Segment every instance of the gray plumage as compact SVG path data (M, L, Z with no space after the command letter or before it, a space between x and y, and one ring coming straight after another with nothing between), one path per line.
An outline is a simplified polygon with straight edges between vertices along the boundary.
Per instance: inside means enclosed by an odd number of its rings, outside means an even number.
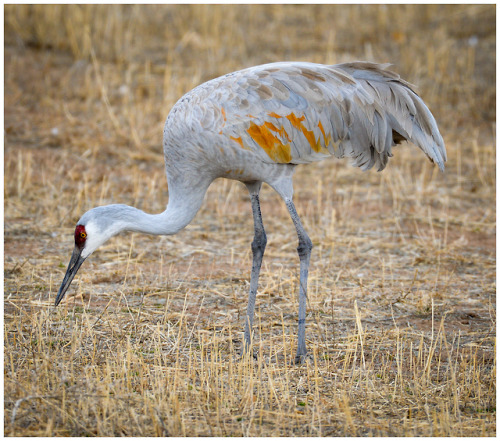
M384 169L393 153L393 147L404 140L412 141L443 171L446 151L434 117L410 84L388 69L388 65L358 62L330 66L300 62L283 62L258 66L225 75L200 85L185 95L175 104L167 118L164 130L164 153L169 192L168 208L161 214L152 215L124 205L113 205L92 209L79 220L75 232L75 248L67 272L56 299L56 305L60 302L82 262L103 242L122 231L138 231L150 234L173 234L186 226L195 215L211 182L220 177L239 180L247 186L251 196L255 235L252 245L253 259L247 315L245 322L245 350L250 348L255 301L261 264L267 241L260 210L259 193L263 182L269 184L284 200L298 234L300 267L298 344L296 362L306 357L305 322L308 271L312 244L300 221L292 201L293 194L292 177L296 165L318 161L328 157L349 158L354 165L366 170L375 166L379 171Z

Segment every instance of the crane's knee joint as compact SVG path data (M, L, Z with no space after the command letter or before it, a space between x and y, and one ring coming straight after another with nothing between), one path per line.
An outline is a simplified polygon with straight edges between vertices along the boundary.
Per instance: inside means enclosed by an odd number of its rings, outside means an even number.
M251 245L252 249L253 254L261 253L263 254L266 247L267 242L267 238L266 234L264 231L257 233L256 234L253 241Z
M297 248L297 251L300 257L311 255L310 254L313 247L312 241L307 236L303 238L302 237Z

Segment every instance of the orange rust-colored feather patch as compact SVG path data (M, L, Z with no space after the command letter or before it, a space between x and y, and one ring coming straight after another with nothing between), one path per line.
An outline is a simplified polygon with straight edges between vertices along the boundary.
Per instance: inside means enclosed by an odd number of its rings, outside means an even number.
M319 121L318 126L323 136L323 138L325 146L327 146L329 145L331 140L331 136L330 134L326 135L322 124L321 121Z
M272 160L278 163L288 163L292 160L290 144L285 144L276 136L272 132L279 134L284 138L285 138L289 141L288 136L284 130L276 128L272 123L266 122L259 126L252 122L251 123L247 131L252 138L268 155Z
M274 112L270 112L269 114L268 112L268 116L275 118L282 118L282 116Z
M276 127L273 123L269 122L265 122L264 125L269 129L275 132L285 139L289 142L290 142L290 138L289 138L287 133L283 127L279 128Z
M230 135L230 139L231 139L235 141L243 148L245 148L241 137L236 137L238 138L231 136Z
M293 112L286 117L290 122L292 126L301 131L309 143L312 149L316 152L320 152L323 148L320 141L319 136L317 141L312 130L308 130L301 122L305 120L305 116L297 117Z

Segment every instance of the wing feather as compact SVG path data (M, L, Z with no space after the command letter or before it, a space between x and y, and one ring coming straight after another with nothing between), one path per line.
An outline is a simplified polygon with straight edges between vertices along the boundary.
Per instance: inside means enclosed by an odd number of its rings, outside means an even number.
M330 66L309 63L290 62L263 65L236 72L211 81L192 90L184 101L190 114L186 119L192 126L191 130L211 130L233 140L233 148L242 148L253 151L261 160L269 162L305 163L320 160L327 156L350 157L355 165L367 169L376 165L379 170L383 169L392 153L392 147L404 139L411 141L426 153L428 157L442 169L446 160L446 151L434 117L421 99L413 90L412 85L403 80L395 73L388 70L388 66L365 62L348 63Z

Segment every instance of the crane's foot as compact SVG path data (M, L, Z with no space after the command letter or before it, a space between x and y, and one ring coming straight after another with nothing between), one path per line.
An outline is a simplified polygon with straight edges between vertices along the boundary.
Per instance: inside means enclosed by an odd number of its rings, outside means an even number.
M240 360L242 361L246 359L246 357L249 357L249 359L257 360L258 359L257 354L253 352L248 354L244 352L240 353Z
M255 360L257 359L257 355L256 354L249 345L245 344L244 344L241 350L240 355L240 359L244 360L247 356L254 359Z
M296 355L294 360L290 363L293 365L300 365L305 363L306 362L310 362L312 359L311 355L307 353L303 353L305 354L298 354Z

